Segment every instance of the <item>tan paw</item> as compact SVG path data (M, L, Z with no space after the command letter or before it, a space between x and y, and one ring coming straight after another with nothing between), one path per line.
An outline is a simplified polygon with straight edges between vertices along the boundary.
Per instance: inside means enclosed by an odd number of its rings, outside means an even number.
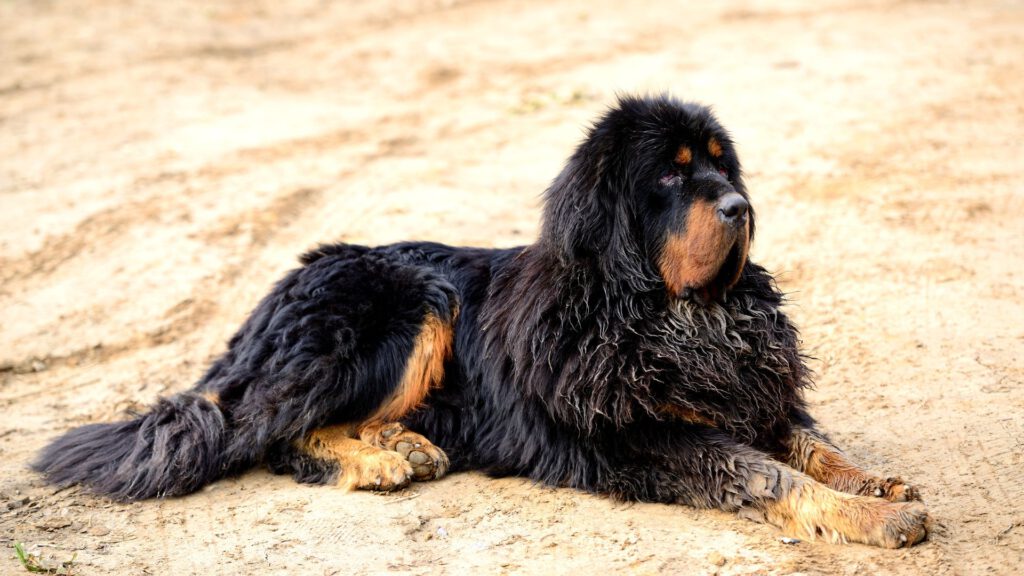
M414 479L418 481L434 480L439 479L445 475L449 467L450 462L443 450L433 444L423 436L417 433L406 430L401 424L391 423L375 429L367 429L362 437L375 446L397 453L407 460L412 467Z
M402 456L394 452L382 450L372 447L367 447L356 456L347 460L338 484L345 487L369 490L391 491L407 487L414 475L413 468Z
M875 535L877 540L871 543L887 548L899 548L912 546L926 539L932 522L925 506L919 502L890 504L879 531Z
M771 503L764 510L768 521L781 527L787 535L814 540L820 538L835 543L855 542L887 548L911 547L927 538L931 525L931 519L924 504L920 502L890 502L874 497L849 495L835 491L815 482L798 484L782 498Z
M891 502L900 502L921 501L920 492L913 486L906 483L899 477L890 477L885 479L879 478L875 478L866 483L859 493L863 495L872 496L885 499Z
M415 479L419 481L439 479L445 475L449 466L449 460L446 454L438 447L432 444L421 435L406 431L396 437L391 449L407 459L412 466Z

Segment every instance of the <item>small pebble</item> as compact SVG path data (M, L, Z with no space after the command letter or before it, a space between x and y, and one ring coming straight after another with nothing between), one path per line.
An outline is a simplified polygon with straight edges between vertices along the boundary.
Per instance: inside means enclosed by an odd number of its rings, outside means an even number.
M727 561L723 555L717 551L713 551L707 555L707 559L710 563L716 566L720 567L725 565Z
M782 537L780 540L782 543L790 545L794 545L800 543L801 541L800 539L788 537Z

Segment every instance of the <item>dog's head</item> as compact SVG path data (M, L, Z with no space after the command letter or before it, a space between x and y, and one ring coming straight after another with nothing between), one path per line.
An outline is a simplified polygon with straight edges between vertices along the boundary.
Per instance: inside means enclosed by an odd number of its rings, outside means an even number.
M754 229L754 215L742 182L739 162L728 134L707 108L663 96L651 98L624 97L596 123L547 193L542 237L566 260L595 262L606 276L656 277L672 297L696 297L704 301L718 298L737 282L745 264Z

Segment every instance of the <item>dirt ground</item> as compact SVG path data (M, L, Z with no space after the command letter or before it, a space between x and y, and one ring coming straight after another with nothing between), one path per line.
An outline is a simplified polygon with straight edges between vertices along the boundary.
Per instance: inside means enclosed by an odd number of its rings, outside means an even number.
M728 2L699 7L659 0L631 8L609 1L158 2L7 0L0 2L0 528L0 574L22 573L11 546L18 541L52 565L73 557L75 574L464 574L469 573L1018 574L1024 564L1024 4L1020 2ZM258 469L184 498L123 505L43 485L25 464L48 439L74 425L113 419L192 384L271 283L295 263L295 255L321 241L382 243L414 238L493 247L529 243L538 231L539 196L593 118L620 92L664 91L713 105L738 142L760 223L753 257L778 273L817 373L813 413L854 458L877 470L905 476L919 485L940 527L927 544L901 552L815 543L783 544L776 530L719 513L656 505L625 505L574 491L464 473L388 496L303 486Z

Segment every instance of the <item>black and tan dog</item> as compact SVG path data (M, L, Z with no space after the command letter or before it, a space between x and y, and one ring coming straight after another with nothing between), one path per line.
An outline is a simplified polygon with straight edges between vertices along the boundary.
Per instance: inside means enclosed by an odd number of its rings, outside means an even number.
M659 98L624 98L598 121L546 193L542 234L533 245L509 249L456 248L432 243L407 243L378 247L327 245L305 255L300 268L288 274L260 304L193 390L160 400L150 412L127 422L88 425L71 431L46 448L34 466L56 484L82 483L99 493L126 500L187 494L218 478L261 463L303 481L389 491L451 470L477 469L637 500L724 509L768 522L795 536L896 547L913 545L926 537L929 518L914 489L897 478L883 478L862 471L817 430L801 396L809 376L798 348L798 332L780 309L783 299L769 273L747 259L755 223L731 139L705 107Z

